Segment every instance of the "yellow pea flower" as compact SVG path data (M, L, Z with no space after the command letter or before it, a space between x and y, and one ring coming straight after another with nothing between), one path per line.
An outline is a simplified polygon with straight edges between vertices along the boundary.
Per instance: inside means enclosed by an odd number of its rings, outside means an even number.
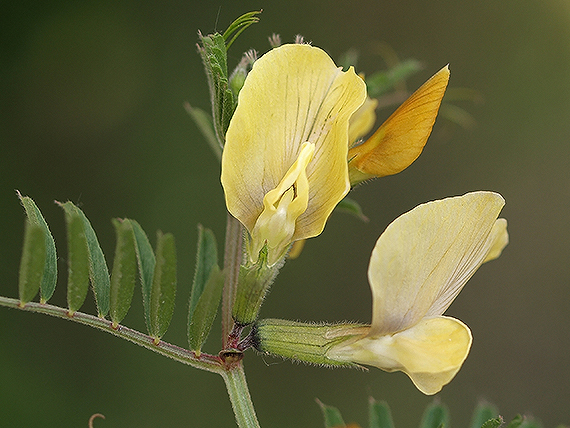
M238 105L229 125L222 157L221 179L229 212L247 228L249 235L247 246L249 261L255 264L261 250L267 245L268 265L273 265L283 258L292 242L321 234L329 214L350 189L347 160L349 119L367 98L365 84L352 68L344 73L322 49L303 44L289 44L273 49L256 61L239 94Z
M444 94L449 80L449 70L446 66L428 80L401 105L374 133L370 138L363 143L351 148L348 152L350 181L354 185L371 178L392 175L400 172L414 162L421 153L431 132ZM351 127L351 135L358 138L368 133L372 129L375 104L368 101L362 108ZM356 140L350 140L351 145Z
M506 219L497 219L505 200L498 194L490 192L473 192L460 197L454 197L423 204L396 219L378 239L370 260L368 276L373 298L373 310L372 323L365 333L342 342L329 350L326 356L335 361L360 363L375 366L386 371L402 371L408 375L419 390L428 395L435 394L456 375L468 354L472 340L470 329L459 320L442 315L482 263L497 258L508 242Z

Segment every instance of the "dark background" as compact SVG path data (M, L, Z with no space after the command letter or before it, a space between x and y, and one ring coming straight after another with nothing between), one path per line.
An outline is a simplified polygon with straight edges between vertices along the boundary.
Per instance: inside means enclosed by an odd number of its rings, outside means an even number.
M511 242L499 260L483 266L447 312L469 324L474 336L473 350L455 380L437 396L450 407L453 427L467 426L472 409L480 398L496 403L507 419L522 411L542 419L547 427L570 423L569 248L570 142L570 2L566 0L396 1L354 1L222 2L117 0L113 1L2 1L0 19L0 294L15 298L24 216L13 189L33 197L44 213L58 244L61 282L51 302L65 306L65 238L63 214L52 200L77 202L91 220L110 263L114 249L113 217L137 218L153 241L156 229L175 233L179 255L178 307L165 340L186 346L186 308L194 263L197 222L213 229L222 243L226 216L217 162L183 108L184 100L209 109L205 78L195 48L198 31L222 30L242 12L263 8L262 20L242 35L229 52L232 67L247 48L268 49L266 37L275 31L289 42L299 33L337 58L352 46L362 52L358 70L370 73L385 66L375 47L385 41L402 57L420 59L426 67L408 82L412 90L447 63L451 63L451 86L477 89L485 103L464 104L478 123L468 131L440 118L421 158L402 174L378 180L352 192L371 220L367 225L343 214L334 214L321 237L308 242L301 259L287 263L262 308L262 316L317 321L370 320L370 295L366 278L368 259L376 239L390 221L421 202L476 190L496 190L508 200L502 215L508 219ZM204 427L235 426L221 377L178 364L98 331L50 317L0 308L0 427L85 427L90 414L101 412L108 418L94 424L101 427ZM389 401L397 427L417 426L424 407L434 399L420 394L405 375L379 371L329 370L259 357L248 351L244 365L262 427L323 426L316 398L342 409L346 420L366 425L367 396ZM144 330L139 291L124 325ZM219 328L213 334L205 350L217 353ZM90 297L83 310L95 313Z

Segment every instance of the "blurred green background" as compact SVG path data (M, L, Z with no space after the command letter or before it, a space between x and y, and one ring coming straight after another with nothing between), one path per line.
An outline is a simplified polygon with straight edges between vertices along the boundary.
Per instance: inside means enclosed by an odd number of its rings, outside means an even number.
M370 320L370 295L366 278L367 261L376 239L391 220L420 203L473 190L496 190L508 200L502 215L508 219L511 242L499 260L482 267L447 312L470 325L475 339L471 353L455 380L437 396L451 408L453 427L465 426L479 398L496 403L507 418L522 411L542 419L547 427L570 422L570 247L570 0L391 1L348 0L288 1L38 1L3 1L0 16L0 295L15 297L24 217L13 189L36 199L58 243L61 275L53 303L65 305L65 236L62 212L52 200L77 202L90 218L110 262L115 247L111 217L135 217L152 238L156 229L175 233L179 254L178 308L165 340L186 346L186 309L195 255L196 223L212 228L223 242L225 212L217 162L183 108L184 100L207 110L209 101L201 63L195 49L198 28L205 33L223 29L242 12L263 8L262 20L242 35L229 52L232 67L247 48L268 49L266 37L275 32L289 42L299 33L337 58L351 47L361 51L360 71L371 73L385 66L376 45L385 41L403 58L420 59L426 68L408 82L412 90L449 62L452 86L477 89L485 103L464 105L477 120L477 127L468 131L440 118L422 156L405 172L357 188L353 193L371 220L367 225L343 214L334 214L321 237L309 241L301 258L286 265L262 308L262 316L306 320ZM233 416L221 377L181 365L96 330L44 316L0 308L0 427L85 427L90 414L101 412L108 418L94 425L102 427L234 427ZM307 367L247 353L245 363L252 395L262 427L317 427L323 424L315 398L340 408L347 420L366 424L367 396L389 401L397 427L416 427L429 398L419 393L405 375ZM139 293L124 324L144 330ZM213 332L206 350L217 353L219 330ZM84 310L94 313L90 300Z

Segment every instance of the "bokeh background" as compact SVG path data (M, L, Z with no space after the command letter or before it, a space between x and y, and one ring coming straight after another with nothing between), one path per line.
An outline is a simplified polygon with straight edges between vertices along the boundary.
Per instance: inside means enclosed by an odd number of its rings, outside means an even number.
M36 1L2 1L0 21L0 295L15 297L24 218L14 190L33 197L43 212L58 243L61 277L53 302L65 305L65 232L62 212L52 201L72 200L83 208L93 224L110 263L114 249L113 217L135 217L153 239L156 229L175 233L179 254L179 284L177 310L165 340L185 346L186 309L195 258L196 223L207 225L223 241L225 212L217 162L183 108L184 100L208 110L208 94L200 60L195 50L198 31L222 30L242 12L263 8L262 20L242 35L229 52L232 66L246 49L267 50L266 37L275 31L289 42L299 33L337 58L351 47L361 52L359 71L370 73L384 67L377 43L388 43L402 59L417 58L425 67L407 83L412 90L447 63L451 63L451 86L476 89L484 103L465 103L478 125L466 130L440 117L423 155L403 173L361 186L352 193L371 220L366 224L341 213L333 215L323 235L308 242L301 258L285 265L262 310L262 316L306 320L370 320L370 295L366 278L367 261L376 239L390 221L421 202L476 190L495 190L505 195L511 242L499 260L482 267L447 312L470 325L475 339L471 353L455 380L436 396L450 407L453 427L467 426L472 410L480 398L494 402L508 419L520 411L536 416L548 427L570 423L570 246L570 0L391 1L355 0L282 1ZM104 427L234 427L233 416L221 377L178 364L101 332L57 319L0 308L0 427L85 427L90 414L101 412L108 418L94 425ZM331 370L294 364L248 353L244 364L262 427L315 427L323 425L315 397L342 410L346 420L366 425L367 397L389 401L397 427L417 427L424 407L434 399L420 394L405 375L371 371ZM124 324L144 330L139 291ZM206 350L217 353L219 329L213 332ZM94 312L89 298L84 311Z

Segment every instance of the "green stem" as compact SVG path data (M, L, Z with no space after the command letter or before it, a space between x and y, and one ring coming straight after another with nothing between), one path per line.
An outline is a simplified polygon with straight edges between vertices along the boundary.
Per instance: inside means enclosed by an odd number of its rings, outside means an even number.
M227 218L224 263L224 269L226 276L222 298L222 331L223 349L227 349L229 343L239 339L239 332L236 337L232 337L234 323L232 317L232 313L239 277L239 272L243 257L243 225L228 212ZM226 370L221 373L224 379L238 426L242 428L260 428L248 388L242 362L232 364L226 364Z
M68 309L46 304L31 302L21 306L19 300L0 296L0 306L8 307L25 311L45 314L64 319L70 320L96 328L131 342L165 356L185 364L201 369L220 374L224 376L225 369L221 360L218 356L214 356L203 353L198 357L191 351L179 347L163 341L161 341L157 344L154 343L154 338L145 334L121 325L113 328L111 321L106 319L80 312L76 312L72 315L69 314Z
M239 275L240 266L242 262L243 242L243 225L229 213L227 215L226 232L224 262L224 269L226 277L222 297L222 333L223 349L227 348L229 335L233 328L232 310L235 298Z
M232 405L233 410L236 417L236 422L240 428L259 428L260 426L256 416L255 410L250 396L242 364L240 363L222 373Z

